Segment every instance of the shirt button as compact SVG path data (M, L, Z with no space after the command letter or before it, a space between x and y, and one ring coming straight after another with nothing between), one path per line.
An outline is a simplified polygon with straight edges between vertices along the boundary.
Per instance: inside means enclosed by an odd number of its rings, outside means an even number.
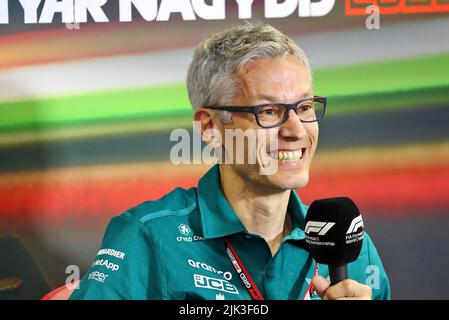
M266 273L266 276L269 278L273 278L274 274L272 269L268 269Z

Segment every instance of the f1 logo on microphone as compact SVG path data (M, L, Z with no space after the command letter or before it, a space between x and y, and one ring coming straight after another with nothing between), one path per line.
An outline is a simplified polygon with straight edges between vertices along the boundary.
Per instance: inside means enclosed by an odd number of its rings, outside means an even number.
M361 215L358 216L352 220L351 224L346 233L347 234L349 234L357 232L359 228L364 227L363 221Z
M308 234L312 232L314 233L318 233L318 235L324 235L336 224L333 222L328 222L312 221L308 221L305 227L305 233Z

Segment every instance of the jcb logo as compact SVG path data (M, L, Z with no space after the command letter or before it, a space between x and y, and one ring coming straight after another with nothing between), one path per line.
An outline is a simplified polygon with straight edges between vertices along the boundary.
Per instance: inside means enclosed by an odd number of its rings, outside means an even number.
M194 283L195 287L203 288L221 291L233 294L238 294L239 292L237 288L229 282L225 280L221 279L213 278L201 275L195 274L194 275Z
M346 0L346 15L365 15L367 6L373 5L379 8L380 14L399 14L422 13L449 12L449 0Z

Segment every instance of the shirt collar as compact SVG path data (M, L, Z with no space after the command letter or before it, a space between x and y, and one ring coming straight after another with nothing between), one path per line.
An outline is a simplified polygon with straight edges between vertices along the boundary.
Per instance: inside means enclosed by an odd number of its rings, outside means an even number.
M221 189L221 183L219 165L214 165L200 180L198 186L198 203L202 222L203 234L204 238L217 238L227 236L231 234L247 231L246 229L231 207Z
M308 206L304 205L301 201L296 191L292 188L289 200L288 208L288 212L290 213L292 220L292 225L293 229L291 233L283 240L290 240L288 239L297 240L303 240L305 237L304 229L305 225L305 221L308 208Z
M201 218L204 238L207 239L224 237L235 233L248 232L240 220L228 202L221 188L221 183L219 165L215 164L199 181L198 186L198 202ZM305 218L307 210L307 206L303 205L295 190L292 190L289 201L288 210L292 218L293 230L284 240L292 239L295 240L300 240L304 239L304 231Z

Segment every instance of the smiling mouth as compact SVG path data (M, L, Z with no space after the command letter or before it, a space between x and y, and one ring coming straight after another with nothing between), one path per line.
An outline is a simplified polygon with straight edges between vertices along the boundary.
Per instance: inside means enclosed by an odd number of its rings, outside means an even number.
M288 161L292 162L301 160L305 154L306 148L300 148L302 149L293 150L289 151L283 150L272 151L270 154L270 157L277 160L282 161Z

